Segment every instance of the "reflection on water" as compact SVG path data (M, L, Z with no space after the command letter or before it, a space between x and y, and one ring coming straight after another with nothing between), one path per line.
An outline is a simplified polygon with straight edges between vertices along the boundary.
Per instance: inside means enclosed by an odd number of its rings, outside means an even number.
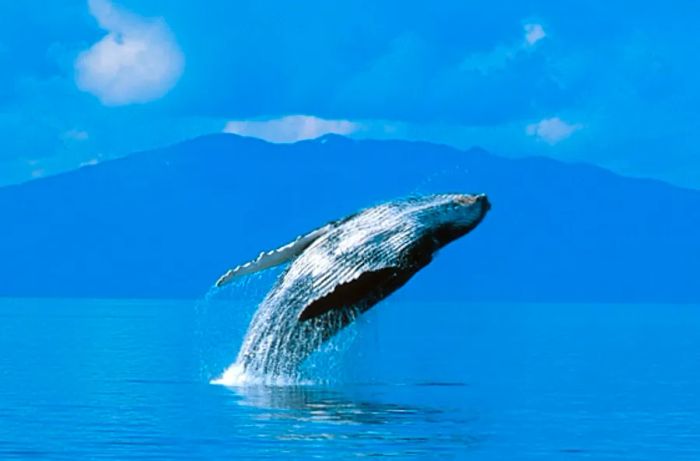
M264 416L271 417L292 418L308 421L315 421L343 423L374 424L384 424L400 420L409 421L415 419L426 420L440 414L442 410L364 400L351 400L338 391L328 388L319 388L311 386L254 386L234 388L234 392L241 397L240 404L268 410L272 410Z
M355 386L345 390L329 387L300 385L296 386L246 386L229 388L234 394L237 407L246 407L255 411L251 416L265 429L259 433L280 441L295 442L309 442L331 440L355 441L362 444L362 449L352 454L359 455L403 456L414 455L422 457L471 450L479 445L481 438L473 430L476 417L465 417L464 411L452 412L443 408L387 402L387 397L395 394L395 386ZM368 443L376 444L377 452L367 452ZM420 390L423 386L411 386L412 393ZM269 430L280 423L282 431Z

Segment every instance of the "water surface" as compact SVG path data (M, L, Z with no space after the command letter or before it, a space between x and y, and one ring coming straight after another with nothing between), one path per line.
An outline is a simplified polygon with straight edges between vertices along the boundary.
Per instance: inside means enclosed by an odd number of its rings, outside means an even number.
M424 459L572 459L700 460L700 311L697 306L667 305L544 305L383 303L306 365L308 374L325 381L301 386L232 388L210 384L234 358L253 307L225 302L76 300L0 300L0 459L266 459L349 458L373 456Z

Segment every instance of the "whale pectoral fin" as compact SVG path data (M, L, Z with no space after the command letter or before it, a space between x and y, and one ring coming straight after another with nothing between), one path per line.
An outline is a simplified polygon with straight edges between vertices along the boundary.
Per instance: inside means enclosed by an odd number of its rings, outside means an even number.
M317 239L326 233L331 228L332 223L297 238L292 242L277 249L266 252L261 252L257 258L229 270L216 281L215 286L220 287L228 283L235 278L260 271L285 263L296 257Z
M367 310L390 293L404 284L413 274L398 267L390 266L372 271L366 271L353 280L337 285L331 292L324 296L311 302L299 313L298 320L303 321L315 318L333 309L357 308L361 311Z

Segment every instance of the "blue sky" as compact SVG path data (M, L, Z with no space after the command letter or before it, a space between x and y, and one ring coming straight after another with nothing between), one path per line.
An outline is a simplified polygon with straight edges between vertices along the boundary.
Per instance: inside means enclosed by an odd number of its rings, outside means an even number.
M399 1L229 1L187 2L168 0L31 0L0 2L0 66L0 184L21 182L206 133L228 131L284 142L335 132L357 137L421 139L465 147L477 145L506 156L545 155L564 160L591 162L627 175L656 178L700 189L700 143L697 134L700 117L699 7L691 1L653 2L593 1L575 3L552 1L478 1L447 0L431 3Z

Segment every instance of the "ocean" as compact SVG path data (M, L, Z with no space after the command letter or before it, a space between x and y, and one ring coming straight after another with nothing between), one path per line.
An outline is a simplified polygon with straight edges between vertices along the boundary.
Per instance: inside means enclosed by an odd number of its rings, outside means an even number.
M305 364L307 380L284 386L228 386L216 378L233 362L255 303L220 299L206 301L130 300L0 299L0 459L139 459L353 459L358 458L516 460L699 460L700 449L700 306L683 305L427 303L396 301L388 300L369 312Z

